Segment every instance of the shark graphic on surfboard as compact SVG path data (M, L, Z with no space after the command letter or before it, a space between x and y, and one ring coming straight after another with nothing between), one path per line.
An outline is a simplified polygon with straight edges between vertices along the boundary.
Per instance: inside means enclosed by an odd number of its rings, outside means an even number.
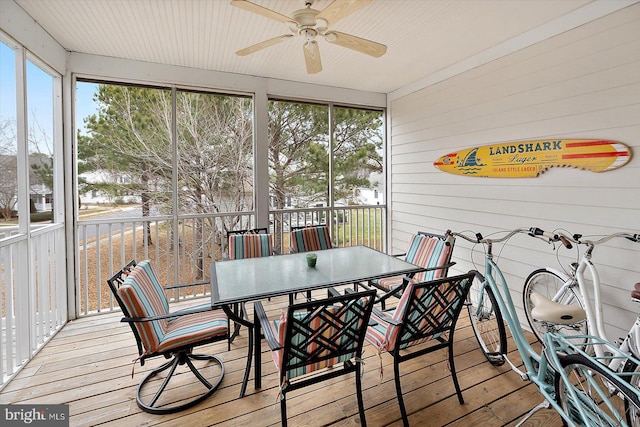
M569 167L599 172L609 171L623 166L628 163L631 157L631 149L623 143L609 140L583 139L551 139L549 140L519 141L486 145L467 149L448 154L439 158L434 162L434 166L443 171L454 174L481 177L535 177L552 167Z

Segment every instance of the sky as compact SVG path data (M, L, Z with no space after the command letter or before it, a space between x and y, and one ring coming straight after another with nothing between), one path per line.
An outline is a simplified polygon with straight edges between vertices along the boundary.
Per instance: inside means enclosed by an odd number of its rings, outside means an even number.
M39 150L44 153L52 154L53 129L54 117L53 85L54 79L47 73L27 59L26 71L27 103L28 119L31 132L40 143ZM16 70L15 51L4 43L0 42L0 121L8 120L15 126L16 116Z
M76 82L76 125L84 135L84 128L83 119L97 112L97 103L93 100L93 96L97 89L98 85L94 83L80 82Z
M26 71L27 75L27 100L30 124L37 124L36 136L39 135L44 140L51 142L53 130L53 78L30 61L27 61ZM14 124L16 120L16 86L15 55L14 50L0 41L0 117L2 121L9 120ZM93 100L93 96L98 84L78 82L76 86L76 110L77 124L80 129L84 129L83 118L96 113L97 107Z

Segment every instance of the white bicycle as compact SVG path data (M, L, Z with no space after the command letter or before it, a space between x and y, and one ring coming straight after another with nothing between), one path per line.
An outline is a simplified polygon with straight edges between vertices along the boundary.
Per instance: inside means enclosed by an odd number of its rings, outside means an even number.
M640 366L629 359L610 357L612 349L590 342L589 336L596 336L607 342L615 342L608 339L605 330L602 310L601 285L599 274L592 260L592 256L595 246L617 238L625 238L635 242L640 242L640 234L616 233L606 236L594 241L585 239L580 235L569 236L561 232L548 233L540 229L534 229L533 234L549 237L551 241L562 242L568 249L576 245L576 249L586 246L579 261L571 263L567 271L562 271L552 268L543 268L533 271L526 279L523 291L523 302L527 320L534 334L542 342L545 333L549 331L571 337L574 342L581 340L585 349L612 371L619 373L629 381L636 389L640 389L640 376L630 374L640 372ZM635 359L640 359L640 317L638 317L623 340L615 343L621 353L631 355ZM639 413L629 416L630 425L640 426ZM631 299L639 303L640 292L633 290Z

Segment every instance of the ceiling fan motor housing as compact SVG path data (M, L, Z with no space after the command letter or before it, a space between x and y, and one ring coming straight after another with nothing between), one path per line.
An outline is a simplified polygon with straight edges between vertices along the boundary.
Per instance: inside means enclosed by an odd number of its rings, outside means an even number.
M317 25L315 17L321 12L319 11L308 7L306 8L300 9L293 12L291 18L296 22L299 27L313 27Z

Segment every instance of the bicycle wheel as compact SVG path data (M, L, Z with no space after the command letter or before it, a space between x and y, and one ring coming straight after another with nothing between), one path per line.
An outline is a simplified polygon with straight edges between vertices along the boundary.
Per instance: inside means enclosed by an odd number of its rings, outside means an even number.
M581 426L603 427L608 426L627 426L627 420L630 415L635 416L640 408L640 400L637 395L626 382L615 376L610 375L600 364L578 354L559 356L560 363L567 377L565 381L558 372L555 382L556 400L569 421Z
M523 291L523 305L526 317L532 331L540 343L542 342L544 333L548 331L547 327L540 322L533 319L531 312L533 308L530 296L535 292L559 303L579 306L583 308L582 301L579 295L579 290L576 285L567 287L559 298L555 298L567 279L548 269L542 268L532 272L526 279ZM555 325L552 331L560 333L566 336L577 335L588 335L588 329L587 322L585 321L575 327L571 327L566 325Z
M494 294L481 273L477 272L469 292L466 304L471 325L481 349L491 364L498 366L504 364L504 359L502 355L506 353L507 349L506 332L502 316Z
M640 411L634 406L626 402L626 407L627 421L630 427L640 427ZM623 371L626 373L640 373L640 366L630 361L625 365ZM636 390L640 390L640 375L631 375L627 378L630 385Z

